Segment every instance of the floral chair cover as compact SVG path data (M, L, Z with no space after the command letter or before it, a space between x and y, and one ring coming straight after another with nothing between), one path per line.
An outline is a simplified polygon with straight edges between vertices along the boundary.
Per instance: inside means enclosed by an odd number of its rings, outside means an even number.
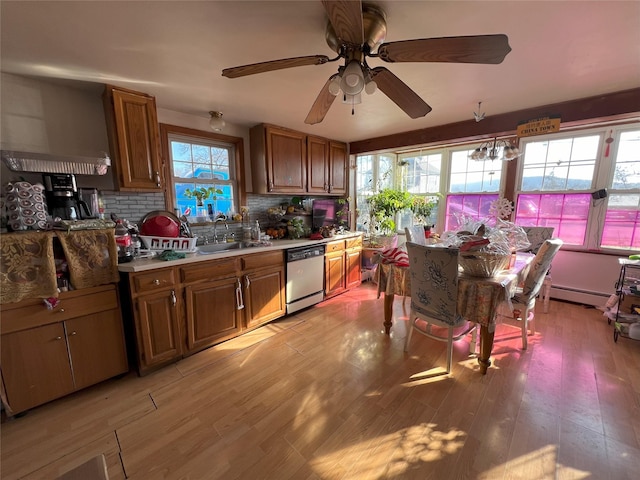
M535 307L536 298L540 292L542 286L549 270L553 259L563 244L562 239L555 239L546 239L538 250L535 257L532 262L521 292L516 293L512 300L512 306L517 309L525 308L520 317L522 321L521 330L522 328L522 346L523 350L527 350L528 342L527 338L529 327L534 334L535 332L533 311Z
M458 283L458 249L425 246L409 242L407 248L409 259L409 264L411 291L411 307L414 312L430 319L435 323L444 326L456 326L461 324L465 321L458 315L456 307Z
M458 314L457 307L458 283L458 249L423 245L410 242L407 244L411 289L411 307L408 332L405 342L405 351L407 351L413 329L428 337L440 341L447 342L447 359L446 374L451 372L453 353L453 341L460 340L468 334L476 331L476 324L468 322ZM432 330L432 326L445 327L447 331L446 337ZM470 345L470 353L474 353L476 346L475 335ZM454 336L454 328L459 330Z
M533 226L529 227L522 227L525 232L530 243L529 251L533 253L537 253L541 246L543 245L544 241L552 238L554 230L554 227L544 227Z

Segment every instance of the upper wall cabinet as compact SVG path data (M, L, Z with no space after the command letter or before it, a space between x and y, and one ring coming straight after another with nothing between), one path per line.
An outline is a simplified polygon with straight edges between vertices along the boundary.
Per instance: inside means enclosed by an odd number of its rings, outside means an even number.
M112 161L119 189L125 191L162 191L163 181L163 173L160 154L158 127L155 98L145 94L113 86L107 85L103 97Z
M320 137L308 136L303 133L271 125L262 124L251 128L251 158L254 193L299 194L326 194L343 195L347 190L347 146L343 143L331 141Z

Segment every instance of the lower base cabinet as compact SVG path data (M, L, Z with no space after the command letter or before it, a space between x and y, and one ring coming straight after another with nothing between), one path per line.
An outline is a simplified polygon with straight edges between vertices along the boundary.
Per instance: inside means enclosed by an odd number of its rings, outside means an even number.
M115 284L61 293L57 307L48 311L41 300L29 300L2 306L1 343L1 362L3 397L7 411L12 414L16 414L107 379L128 372L128 366L122 320Z
M329 298L344 292L361 284L362 252L362 237L357 237L328 242L326 246L325 263L325 298Z

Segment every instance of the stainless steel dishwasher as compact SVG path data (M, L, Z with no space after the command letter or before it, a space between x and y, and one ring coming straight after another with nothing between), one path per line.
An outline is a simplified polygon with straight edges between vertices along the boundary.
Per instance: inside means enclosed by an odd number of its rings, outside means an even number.
M325 245L315 245L310 246L300 247L287 250L286 279L286 307L287 313L292 313L320 302L324 299L324 261Z

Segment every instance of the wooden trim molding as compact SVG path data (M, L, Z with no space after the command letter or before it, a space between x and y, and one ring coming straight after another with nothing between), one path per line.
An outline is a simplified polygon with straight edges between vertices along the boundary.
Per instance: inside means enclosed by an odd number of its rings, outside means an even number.
M550 115L561 115L561 127L575 126L613 120L628 120L640 118L640 88L639 88L521 110L503 114L493 115L480 122L471 120L363 140L349 143L351 155L422 145L435 145L449 143L453 140L460 141L474 141L489 137L515 135L518 123L526 120L544 117Z

